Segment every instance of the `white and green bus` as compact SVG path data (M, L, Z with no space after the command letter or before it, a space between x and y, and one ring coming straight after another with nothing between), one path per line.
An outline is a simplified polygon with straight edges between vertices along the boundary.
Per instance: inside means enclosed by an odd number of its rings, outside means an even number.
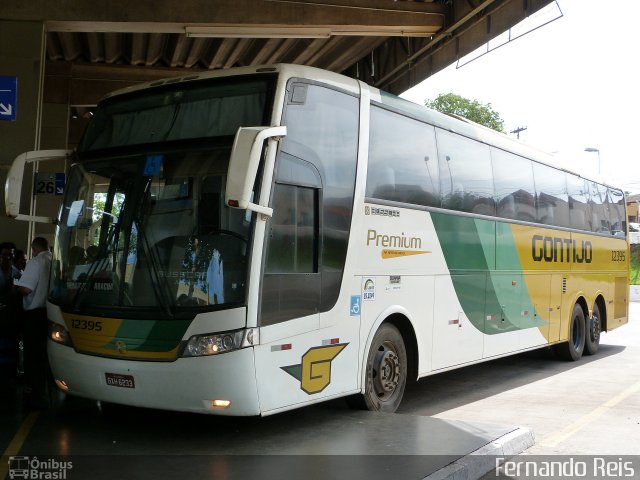
M400 403L407 381L471 364L550 345L571 361L597 352L601 333L627 323L629 254L624 195L620 190L554 167L549 156L486 128L415 105L350 78L305 66L279 65L218 71L135 86L107 96L99 104L78 148L70 154L71 164L56 233L48 306L50 363L57 385L69 394L126 405L227 415L266 415L348 395L366 408L393 413ZM7 189L9 214L16 217L22 164L47 155L30 153L15 159Z

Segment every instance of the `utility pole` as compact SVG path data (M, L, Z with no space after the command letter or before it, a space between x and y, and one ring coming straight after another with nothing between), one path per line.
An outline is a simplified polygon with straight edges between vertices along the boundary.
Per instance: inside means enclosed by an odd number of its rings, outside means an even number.
M517 127L517 128L511 131L510 133L515 134L517 135L517 139L519 139L519 136L520 132L527 130L527 127Z

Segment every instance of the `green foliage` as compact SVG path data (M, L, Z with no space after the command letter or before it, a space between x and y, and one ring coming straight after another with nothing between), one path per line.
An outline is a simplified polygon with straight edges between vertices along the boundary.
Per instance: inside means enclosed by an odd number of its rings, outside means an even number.
M474 122L480 124L497 131L504 133L504 123L499 114L492 108L490 103L486 104L482 104L477 100L470 100L452 93L440 94L434 101L426 100L424 104L428 107L443 113L458 115Z
M640 245L636 244L631 245L631 254L630 277L630 284L635 285L640 284Z

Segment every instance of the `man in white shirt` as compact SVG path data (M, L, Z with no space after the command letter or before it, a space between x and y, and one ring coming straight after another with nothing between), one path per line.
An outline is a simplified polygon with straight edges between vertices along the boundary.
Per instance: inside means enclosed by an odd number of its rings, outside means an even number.
M44 407L48 406L47 381L49 369L46 349L47 345L47 324L46 303L48 292L49 276L52 256L48 248L48 241L42 237L35 237L32 242L31 247L33 256L26 266L21 278L14 282L17 292L23 296L24 319L23 334L25 383L32 390L32 402L39 407Z

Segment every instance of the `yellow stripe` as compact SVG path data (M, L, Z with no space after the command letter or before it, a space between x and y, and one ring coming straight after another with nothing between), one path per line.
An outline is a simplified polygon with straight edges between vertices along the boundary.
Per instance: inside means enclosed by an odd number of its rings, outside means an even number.
M640 382L638 382L607 401L579 419L569 425L556 434L546 438L541 444L543 446L554 447L566 440L580 430L586 425L606 413L616 405L632 395L640 391Z
M40 412L36 411L29 414L23 422L6 449L3 454L3 458L7 458L11 456L16 456L19 452L36 421ZM8 462L0 462L0 479L7 478L9 465Z
M380 256L384 259L411 256L431 253L431 251L427 251L405 250L399 250L383 249Z

